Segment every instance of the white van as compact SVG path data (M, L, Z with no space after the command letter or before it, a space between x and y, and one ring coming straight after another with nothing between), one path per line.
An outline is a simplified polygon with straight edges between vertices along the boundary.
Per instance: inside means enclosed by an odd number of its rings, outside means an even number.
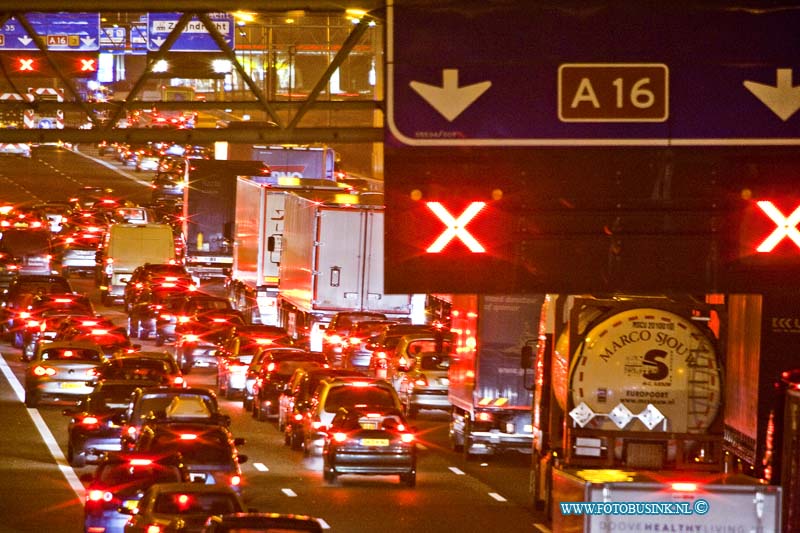
M136 268L146 263L164 264L176 261L174 239L171 226L164 224L141 224L119 223L110 226L98 255L97 277L103 303L107 305L113 304L115 300L122 299L125 286Z

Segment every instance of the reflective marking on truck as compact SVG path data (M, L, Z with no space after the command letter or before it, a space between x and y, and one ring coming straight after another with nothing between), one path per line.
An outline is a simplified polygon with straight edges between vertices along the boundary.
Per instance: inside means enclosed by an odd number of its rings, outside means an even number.
M497 501L500 502L505 502L508 500L504 498L504 497L497 493L492 492L488 495Z
M456 467L449 467L449 470L455 474L456 475L465 475L465 472Z

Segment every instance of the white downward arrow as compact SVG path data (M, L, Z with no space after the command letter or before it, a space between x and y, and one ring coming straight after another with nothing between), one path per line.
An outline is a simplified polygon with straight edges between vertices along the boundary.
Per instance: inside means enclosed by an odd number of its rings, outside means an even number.
M486 81L462 87L458 87L458 69L443 69L443 83L441 87L413 81L408 84L415 91L446 119L451 122L457 117L486 91L491 87L491 81Z
M160 48L161 46L165 41L166 40L159 37L157 38L152 39L152 40L155 45Z
M24 37L18 37L18 40L25 46L26 46L32 42L32 40L31 38L27 36L22 36Z
M772 86L752 81L743 81L744 86L760 100L782 120L787 121L800 107L800 86L792 86L792 69L777 69L776 78L776 85Z
M81 41L85 46L89 46L92 45L95 41L96 40L92 37L83 37L82 36Z

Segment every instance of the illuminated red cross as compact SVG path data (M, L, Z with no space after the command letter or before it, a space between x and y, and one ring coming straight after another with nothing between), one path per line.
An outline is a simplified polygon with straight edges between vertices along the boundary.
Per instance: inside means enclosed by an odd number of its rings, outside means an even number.
M800 230L796 227L800 221L800 205L787 217L770 201L758 201L757 204L766 215L777 225L776 229L755 249L759 252L771 252L777 245L781 241L785 238L790 239L800 249Z
M96 70L95 63L95 59L80 59L81 63L81 68L79 69L83 72L93 72Z
M444 223L447 228L439 236L426 250L429 253L440 253L448 243L456 237L462 241L472 253L481 253L486 252L484 248L466 229L467 224L486 206L485 202L472 202L467 207L457 218L454 218L440 202L427 202L428 208Z
M31 59L20 58L19 61L19 70L22 71L33 71L34 69L34 59L30 58Z

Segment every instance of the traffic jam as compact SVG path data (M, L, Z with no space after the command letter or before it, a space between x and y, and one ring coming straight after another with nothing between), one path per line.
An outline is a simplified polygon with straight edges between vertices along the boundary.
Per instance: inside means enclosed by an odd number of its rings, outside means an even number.
M349 245L321 247L317 264L335 263L336 284L301 278L278 268L275 253L282 255L281 269L307 269L300 258L313 244L313 239L269 253L263 262L248 262L252 249L291 231L301 231L310 210L323 210L330 221L323 231L331 245L365 220L380 225L383 206L351 185L321 178L288 185L271 178L267 161L213 161L164 145L156 170L148 173L150 202L140 206L124 199L111 187L81 187L64 200L2 205L2 333L6 348L20 364L24 406L43 413L61 413L66 432L54 435L83 488L83 532L252 531L317 531L337 528L312 511L284 512L250 506L255 487L249 477L268 468L252 454L253 430L246 439L238 434L242 418L275 436L276 445L310 466L319 486L343 489L368 479L370 492L418 487L418 461L433 445L424 432L446 432L450 409L448 367L454 339L441 312L427 320L424 295L384 295L379 306L353 305L348 293L365 262L383 259L355 254ZM86 151L92 160L108 163L142 181L128 161L129 148L101 146ZM484 454L504 451L505 443L467 445L462 428L452 432L453 448L471 461ZM526 460L531 435L529 419L509 433L518 439L513 465ZM381 234L351 234L353 246L378 246ZM293 297L304 286L323 301L342 302L332 306ZM293 158L329 157L326 152L292 149ZM255 201L268 209L259 221L247 217ZM228 227L240 235L253 231L234 246ZM277 227L275 211L293 210ZM370 293L380 289L381 280L368 279ZM280 284L284 271L297 287ZM52 152L78 153L61 146Z

